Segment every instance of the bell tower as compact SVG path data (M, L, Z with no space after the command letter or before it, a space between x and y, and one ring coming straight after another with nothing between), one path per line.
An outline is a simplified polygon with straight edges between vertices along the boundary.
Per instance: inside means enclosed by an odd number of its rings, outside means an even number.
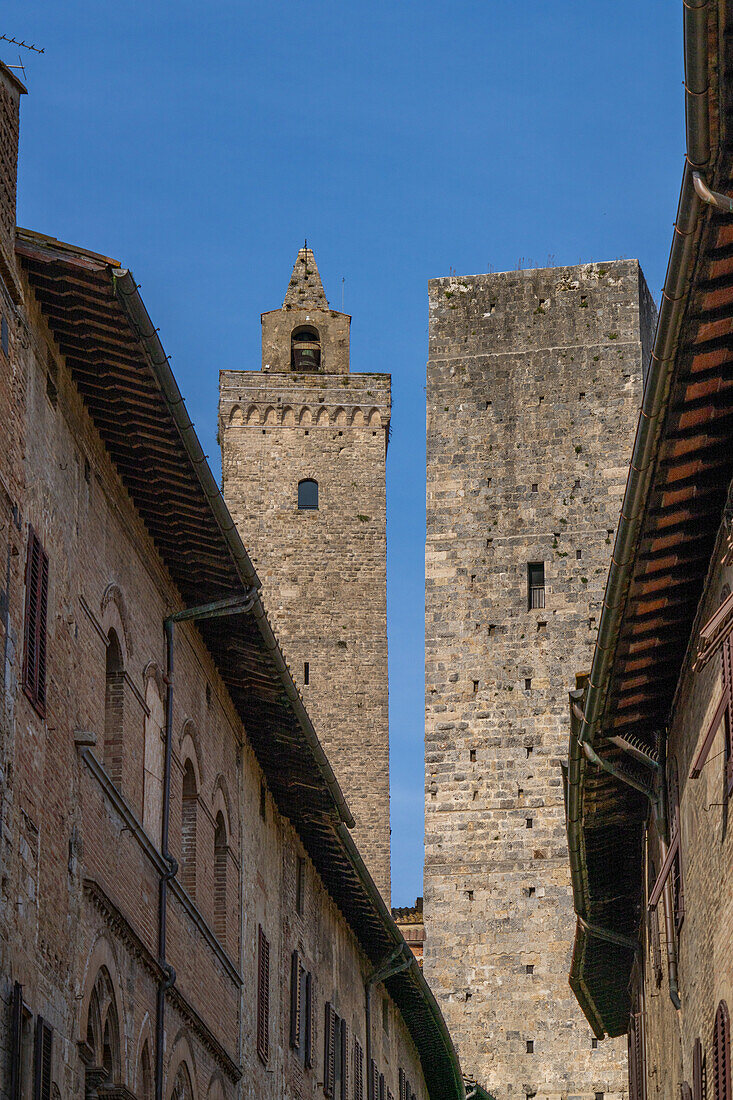
M299 250L282 307L262 314L262 369L220 372L219 428L222 451L223 494L263 583L263 600L292 674L356 821L354 838L388 906L390 901L389 747L386 609L386 455L391 405L391 378L383 373L349 373L350 316L330 309L312 251L305 247Z

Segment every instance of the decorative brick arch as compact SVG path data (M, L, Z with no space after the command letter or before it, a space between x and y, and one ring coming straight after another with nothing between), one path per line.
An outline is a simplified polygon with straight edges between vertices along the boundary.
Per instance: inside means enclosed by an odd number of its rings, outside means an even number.
M229 424L233 426L241 426L244 422L244 415L240 405L235 405L231 410L229 416Z
M354 409L352 414L351 421L352 425L357 426L364 426L365 422L364 412L358 407Z
M182 765L185 765L187 759L190 759L193 766L196 778L197 790L202 791L202 757L199 731L193 719L188 718L184 722L179 735L179 741L178 754Z
M248 410L247 415L247 424L261 424L261 418L259 410L255 405L251 405Z
M130 631L130 619L125 599L120 586L112 581L106 588L103 594L100 605L102 626L107 636L110 630L114 630L118 637L122 651L123 665L128 668L129 659L133 656L133 649Z
M286 426L295 426L295 416L293 408L290 406L284 406L282 413L282 424Z
M330 423L330 419L328 411L325 407L320 409L317 418L317 423L320 425L327 425Z
M338 425L346 425L347 421L347 415L345 410L343 407L339 407L335 410L334 417L334 423Z
M309 407L306 406L301 409L299 419L299 423L303 425L309 425L312 423L313 419L312 413Z
M278 421L277 413L274 407L271 405L264 410L263 423L266 425L276 425Z
M148 1012L146 1012L141 1026L135 1051L134 1074L134 1088L136 1096L143 1100L150 1100L145 1088L143 1060L146 1044L150 1072L154 1075L154 1056L153 1033ZM154 1079L152 1083L154 1088Z
M381 416L378 409L375 408L370 411L368 419L369 425L372 427L381 427Z
M207 1092L206 1100L226 1100L226 1092L221 1074L217 1071L211 1078Z
M166 1100L185 1100L197 1100L198 1094L195 1061L186 1030L182 1029L178 1034L173 1044L166 1077L166 1085L165 1092ZM176 1097L176 1092L185 1076L190 1084L190 1097L183 1093Z
M112 943L104 933L100 933L91 950L85 967L82 986L83 990L77 1029L78 1040L83 1050L87 1071L95 1071L104 1064L104 1051L108 1044L111 1052L110 1083L124 1083L127 1078L128 1056L125 1011L117 963Z
M211 809L213 818L216 819L217 814L220 810L224 819L227 837L227 843L231 847L233 828L233 819L230 808L231 804L227 783L223 774L220 772L215 781L211 801Z

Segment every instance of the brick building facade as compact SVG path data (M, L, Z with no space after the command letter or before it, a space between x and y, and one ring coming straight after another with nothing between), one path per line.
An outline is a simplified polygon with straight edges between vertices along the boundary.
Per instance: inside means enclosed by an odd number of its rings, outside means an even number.
M464 1068L501 1099L622 1096L625 1085L625 1056L618 1042L597 1047L567 985L567 966L574 925L565 838L561 761L564 757L568 670L588 667L600 615L602 587L617 522L655 311L639 267L634 260L576 267L438 279L430 282L430 347L427 371L426 741L426 843L424 889L424 969L459 1047Z
M567 822L577 926L570 972L571 987L596 1035L628 1035L630 1100L732 1100L730 1012L733 1008L733 736L733 360L731 349L733 222L733 137L729 128L733 103L733 5L726 0L685 8L685 78L687 155L665 287L590 674L571 695Z
M298 254L282 308L262 314L262 371L221 371L220 379L219 430L222 450L223 494L264 583L266 605L290 668L355 815L355 838L388 905L390 897L389 741L386 606L386 497L385 464L391 405L390 375L378 373L349 373L350 317L329 308L312 251L304 247Z
M350 838L353 819L271 631L260 595L260 582L221 498L131 273L103 256L15 227L14 197L20 84L0 65L4 181L0 201L0 399L4 444L0 454L0 510L3 550L0 769L2 896L0 915L0 1096L12 1100L97 1096L165 1100L342 1096L348 1100L463 1096L458 1063L437 1006Z

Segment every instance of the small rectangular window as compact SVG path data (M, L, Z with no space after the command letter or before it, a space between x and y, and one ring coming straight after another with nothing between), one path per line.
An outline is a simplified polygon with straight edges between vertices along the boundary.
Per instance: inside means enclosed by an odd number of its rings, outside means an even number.
M309 669L309 662L305 661L303 667L303 681L305 686L309 685L310 678Z
M545 571L544 562L530 562L527 567L528 589L528 609L545 608Z
M526 828L528 829L532 829L533 827L533 819L531 818L526 818Z
M534 964L526 964L526 973L531 976L534 972Z
M474 899L474 892L472 889L468 889L467 891L466 889L466 896L469 901L475 900Z
M6 316L3 314L0 320L0 345L4 354L7 356L9 353L9 328Z
M582 553L580 549L576 549L576 560L580 560L582 556Z
M528 758L532 755L533 751L533 746L526 746L526 757Z
M473 684L473 693L477 693L479 689L479 681L474 679Z
M532 485L531 489L532 493L538 493L538 483L532 483Z
M476 749L470 749L470 762L476 762L477 757L476 756Z
M534 1053L534 1040L526 1040L526 1053Z
M302 916L304 911L305 879L305 872L306 862L303 857L298 857L296 871L296 910L297 914Z
M592 1049L597 1049L598 1047L598 1039L594 1037L593 1037L591 1041L591 1045Z
M531 691L532 682L531 678L525 678L525 690L529 691L530 689Z

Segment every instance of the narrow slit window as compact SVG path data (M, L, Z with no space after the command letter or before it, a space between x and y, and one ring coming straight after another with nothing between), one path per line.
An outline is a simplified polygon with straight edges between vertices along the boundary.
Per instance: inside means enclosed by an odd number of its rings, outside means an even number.
M34 707L42 717L46 714L46 662L49 560L34 530L30 527L29 532L26 567L26 604L25 608L23 684L25 692Z
M531 818L526 818L526 828L528 829L532 829L533 827L533 819Z
M303 668L303 680L305 686L309 685L310 679L309 662L305 661Z
M318 510L319 506L319 489L317 480L306 478L298 482L298 510Z
M545 571L544 562L530 562L527 567L528 587L528 609L545 608Z

